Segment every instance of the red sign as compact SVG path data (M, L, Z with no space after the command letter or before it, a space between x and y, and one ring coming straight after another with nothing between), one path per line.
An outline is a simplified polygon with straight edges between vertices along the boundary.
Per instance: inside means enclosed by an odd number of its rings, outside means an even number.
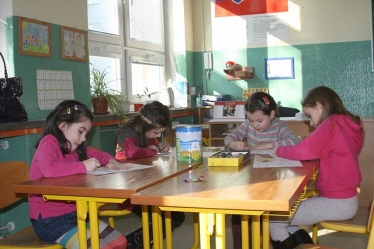
M280 12L288 12L288 0L215 0L215 16L218 17L236 16L247 15L262 14Z

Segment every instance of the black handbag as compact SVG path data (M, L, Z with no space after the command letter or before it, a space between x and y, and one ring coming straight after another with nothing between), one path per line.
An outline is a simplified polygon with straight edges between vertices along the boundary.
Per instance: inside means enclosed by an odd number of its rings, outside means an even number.
M5 60L1 52L0 53L4 66L4 72L5 78L0 78L0 123L20 122L27 121L28 117L27 113L24 106L21 102L19 98L23 93L22 84L22 80L20 77L16 77L8 78L7 70Z

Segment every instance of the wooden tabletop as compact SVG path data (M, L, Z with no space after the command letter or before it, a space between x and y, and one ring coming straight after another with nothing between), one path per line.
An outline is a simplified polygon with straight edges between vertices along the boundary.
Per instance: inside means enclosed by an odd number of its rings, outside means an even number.
M251 210L276 211L289 211L313 173L318 168L318 161L308 161L302 162L304 167L274 168L252 168L253 155L250 160L248 160L239 167L210 167L205 163L196 168L159 183L135 194L131 198L131 203L136 204L175 207L207 208L220 209ZM184 180L199 176L207 177L207 181L195 182L189 183Z
M189 170L193 165L177 162L175 156L156 156L143 159L133 160L128 160L127 162L145 165L153 165L154 167L139 170L120 172L112 174L102 175L97 176L88 174L80 174L63 177L49 178L42 178L21 183L14 185L14 192L20 194L27 194L32 193L36 194L53 195L79 196L88 197L130 198L132 194L164 180Z

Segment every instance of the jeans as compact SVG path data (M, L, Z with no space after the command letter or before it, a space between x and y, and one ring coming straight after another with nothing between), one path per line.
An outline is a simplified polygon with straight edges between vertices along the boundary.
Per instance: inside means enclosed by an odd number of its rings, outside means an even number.
M72 213L66 214L56 217L42 218L41 213L37 220L30 218L33 227L35 232L40 239L45 242L50 243L55 243L57 239L73 228L77 226L77 216L76 211Z

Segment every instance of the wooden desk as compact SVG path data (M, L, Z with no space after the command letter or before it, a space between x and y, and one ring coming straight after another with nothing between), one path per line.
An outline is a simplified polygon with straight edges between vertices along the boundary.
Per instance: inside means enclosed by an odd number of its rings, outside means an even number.
M99 249L97 202L112 203L120 203L133 194L162 181L177 175L190 169L191 165L184 163L180 163L176 162L176 157L170 156L156 157L158 156L144 159L132 160L127 160L129 162L146 165L153 165L154 167L141 170L122 172L98 176L87 174L81 174L63 177L49 178L42 178L14 185L14 192L17 193L30 194L30 193L43 195L48 200L57 200L76 201L77 206L78 226L80 249L87 248L86 225L87 211L90 215L91 244L93 249ZM149 237L148 224L143 226L144 238ZM148 215L143 215L143 224L148 223ZM145 248L149 248L149 242L143 244Z
M252 160L247 160L244 164L238 167L208 167L206 163L179 175L132 195L131 199L132 203L146 205L159 206L162 210L200 213L200 248L210 248L208 233L212 233L212 225L216 222L219 227L216 233L216 248L224 248L224 214L252 215L253 248L260 248L260 215L265 212L280 211L288 212L298 198L306 184L318 166L318 161L303 162L303 167L287 168L275 168L257 169L252 167ZM208 181L189 183L183 180L196 176L206 175ZM269 245L269 223L264 224L264 248ZM153 208L155 218L159 217L158 210ZM216 214L217 220L212 222L212 214ZM243 229L247 223L243 223L244 219L242 221ZM162 245L153 244L155 248Z

